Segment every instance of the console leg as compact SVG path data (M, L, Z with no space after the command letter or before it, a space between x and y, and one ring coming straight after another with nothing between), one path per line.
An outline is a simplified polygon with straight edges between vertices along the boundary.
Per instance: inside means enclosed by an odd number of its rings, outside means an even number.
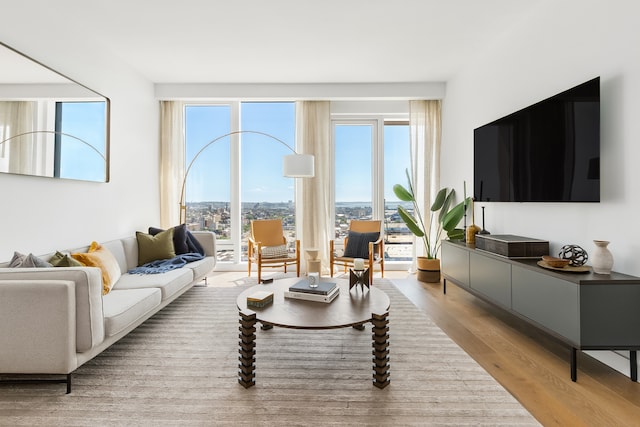
M240 312L239 343L239 364L238 381L243 387L248 388L255 385L255 365L256 313Z
M631 350L630 353L630 377L633 382L637 381L638 372L637 357L637 351L635 350Z
M389 340L388 312L381 314L372 314L373 363L373 386L381 389L390 384L389 375Z
M443 280L443 294L446 294L446 289L447 281L445 277Z
M577 377L577 350L574 346L571 349L571 380L576 383Z

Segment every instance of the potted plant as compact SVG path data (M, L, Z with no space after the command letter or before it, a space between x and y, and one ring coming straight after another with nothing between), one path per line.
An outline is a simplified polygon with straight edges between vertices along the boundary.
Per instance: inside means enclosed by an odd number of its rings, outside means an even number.
M414 187L408 170L406 170L408 188L400 184L394 185L393 189L395 194L401 201L413 203L413 214L405 208L398 205L398 213L409 229L416 237L421 238L424 248L424 256L418 257L418 280L429 282L440 282L440 261L438 257L442 238L445 231L448 238L452 240L464 239L464 230L456 228L464 215L466 206L470 203L471 198L467 198L453 207L451 205L455 195L455 189L443 188L439 190L430 209L430 213L428 218L423 217L415 196Z

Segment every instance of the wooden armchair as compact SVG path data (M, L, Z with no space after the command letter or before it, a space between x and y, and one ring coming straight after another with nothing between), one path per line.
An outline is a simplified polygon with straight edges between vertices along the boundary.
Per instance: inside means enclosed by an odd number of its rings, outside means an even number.
M330 240L330 267L331 277L333 277L334 271L334 266L343 266L346 273L348 267L352 267L355 258L363 258L366 268L370 269L369 280L370 284L373 283L373 273L375 264L379 264L382 277L384 277L384 242L381 230L381 220L351 220L349 227L349 234L344 240L344 252L343 256L336 256L335 249L335 240Z
M251 234L248 240L248 275L251 277L252 263L257 264L258 276L258 283L262 283L262 267L283 267L286 274L288 265L296 265L297 276L300 277L300 244L299 240L295 240L295 252L289 255L283 230L282 221L279 219L271 219L267 220L251 220Z

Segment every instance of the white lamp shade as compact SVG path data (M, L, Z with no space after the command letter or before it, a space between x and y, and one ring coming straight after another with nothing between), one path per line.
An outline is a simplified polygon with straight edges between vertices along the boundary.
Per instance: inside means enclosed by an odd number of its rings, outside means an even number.
M287 177L292 177L296 178L305 177L314 177L314 156L306 154L293 154L291 155L287 155L283 157L283 175Z

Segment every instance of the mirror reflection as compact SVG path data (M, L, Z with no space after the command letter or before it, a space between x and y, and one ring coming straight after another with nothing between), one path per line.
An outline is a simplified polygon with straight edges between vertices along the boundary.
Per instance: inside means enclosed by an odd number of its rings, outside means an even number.
M0 42L0 130L0 172L7 173L103 182L109 181L109 99L62 75Z

